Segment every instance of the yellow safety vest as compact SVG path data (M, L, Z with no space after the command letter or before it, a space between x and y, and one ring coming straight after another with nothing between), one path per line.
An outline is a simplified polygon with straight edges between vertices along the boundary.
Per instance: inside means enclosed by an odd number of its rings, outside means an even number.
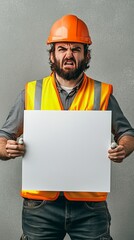
M28 110L64 110L60 97L59 92L58 92L54 78L53 72L51 75L41 80L29 82L26 84L25 95L25 109ZM70 110L106 110L108 106L109 98L112 93L112 85L94 80L88 77L84 73L84 78L82 84L75 97L69 109ZM102 192L64 192L64 196L69 200L82 201L105 201L108 193ZM50 191L40 191L34 190L36 191L22 190L21 196L26 198L42 200L54 200L58 198L60 192Z

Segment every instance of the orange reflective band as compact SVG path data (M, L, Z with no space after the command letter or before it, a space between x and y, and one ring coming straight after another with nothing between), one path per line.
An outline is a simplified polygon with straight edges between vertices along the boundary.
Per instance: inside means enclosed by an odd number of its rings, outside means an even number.
M105 201L107 197L108 194L104 192L64 192L64 196L69 200L74 201L96 201L94 202L98 201L96 202L101 201Z
M101 108L100 110L106 110L108 106L109 99L108 95L109 97L111 93L112 95L113 89L112 85L104 83L103 83L101 87L101 100L100 104Z
M49 191L38 191L34 190L36 191L30 190L24 190L22 191L21 192L21 196L24 198L34 199L41 200L56 200L58 198L59 194L59 192Z

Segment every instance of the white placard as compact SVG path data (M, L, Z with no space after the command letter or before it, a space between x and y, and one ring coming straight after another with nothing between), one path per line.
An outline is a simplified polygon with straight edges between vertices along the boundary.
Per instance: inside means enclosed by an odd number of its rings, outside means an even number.
M24 113L24 141L26 145L26 153L23 159L22 172L22 190L33 190L64 191L71 191L110 192L110 161L108 158L108 151L111 141L111 111L44 111L34 110L30 111L26 110Z

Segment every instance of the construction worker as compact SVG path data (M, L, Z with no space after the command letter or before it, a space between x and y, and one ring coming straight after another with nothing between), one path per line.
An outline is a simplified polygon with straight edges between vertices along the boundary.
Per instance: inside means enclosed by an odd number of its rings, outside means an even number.
M112 110L112 132L117 145L107 151L109 159L117 163L122 162L127 156L131 154L134 149L134 130L122 112L117 102L112 94L112 85L107 83L96 81L86 75L85 72L89 67L91 55L89 47L92 43L87 26L83 21L76 16L72 15L66 15L54 23L51 29L47 42L49 46L49 55L50 65L52 72L50 76L46 77L41 80L29 82L26 85L25 90L21 92L9 114L7 119L0 131L0 158L3 160L9 160L23 155L25 151L25 145L17 142L17 138L23 134L23 116L24 110L31 110L35 109L42 110ZM60 192L40 191L37 190L33 191L22 191L21 195L24 199L22 217L22 222L23 234L21 239L36 240L63 240L67 232L72 240L92 239L96 240L105 239L113 239L110 235L110 224L111 220L106 201L107 197L107 193L97 192Z

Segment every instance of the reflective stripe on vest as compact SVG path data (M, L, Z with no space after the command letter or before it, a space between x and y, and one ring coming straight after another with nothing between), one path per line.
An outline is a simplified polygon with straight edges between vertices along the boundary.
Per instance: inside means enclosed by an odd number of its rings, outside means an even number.
M39 110L41 109L41 103L42 89L42 85L43 79L39 80L36 82L36 84L35 99L36 99L34 109ZM38 98L38 102L37 100Z
M25 109L28 110L64 110L55 82L54 77L53 75L50 76L45 78L41 80L30 82L26 84L25 99ZM75 97L69 109L70 110L106 110L108 105L109 97L112 92L112 85L106 83L102 83L100 82L87 77L88 76L84 75L84 79L82 84Z
M31 82L27 83L25 93L25 110L64 110L62 104L55 82L53 73L52 75L41 80ZM102 83L89 78L84 74L84 78L83 82L74 99L69 109L70 110L106 110L108 106L109 97L112 92L112 85L106 83ZM108 193L100 192L64 192L65 197L70 200L81 201L105 201ZM47 191L27 191L23 190L21 194L23 197L27 198L43 200L54 200L58 198L60 192L51 191L53 192Z
M42 88L43 78L42 80L38 80L36 83L35 98L35 100L34 105L35 103L34 109L39 110L41 109L41 100L42 92ZM97 81L95 81L94 84L95 85L94 88L95 93L94 96L94 105L93 110L97 110L100 109L100 105L101 89L101 82Z

